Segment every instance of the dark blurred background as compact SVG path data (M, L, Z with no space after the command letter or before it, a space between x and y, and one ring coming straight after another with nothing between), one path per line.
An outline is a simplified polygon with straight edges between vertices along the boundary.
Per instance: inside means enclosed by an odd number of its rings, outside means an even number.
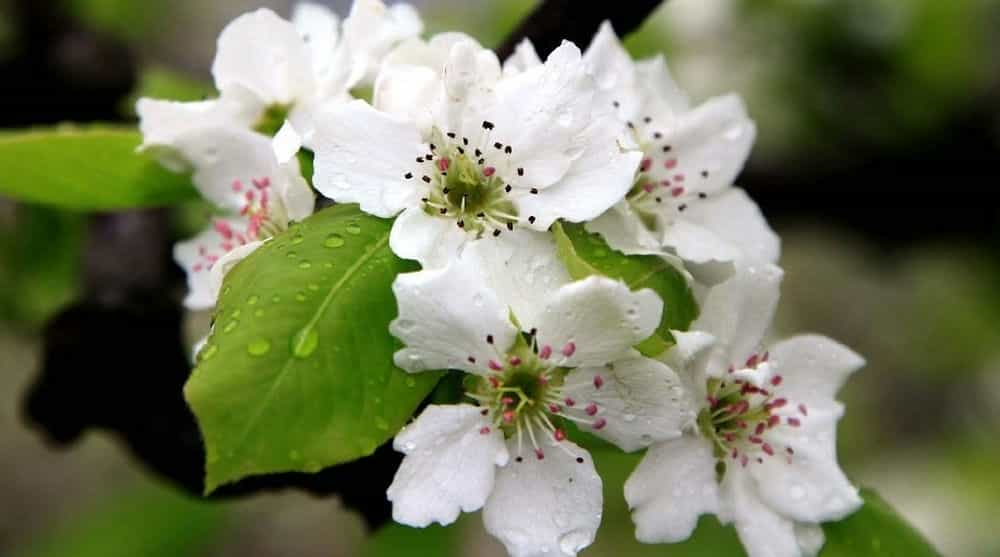
M1000 183L1000 0L670 0L626 43L638 57L664 52L678 82L698 100L733 90L744 95L758 124L759 140L740 184L751 192L783 239L786 276L777 335L807 330L832 335L868 357L869 365L844 391L849 410L841 428L840 458L854 480L879 491L948 556L1000 555L1000 542L992 530L1000 495L996 474L1000 460L1000 210L993 191ZM24 394L37 389L44 330L50 346L75 335L65 313L58 328L45 324L80 297L120 309L119 289L176 300L183 278L164 262L169 238L189 235L208 212L196 202L175 211L97 217L0 200L0 556L272 556L437 554L437 547L450 546L456 555L502 555L474 517L447 531L436 529L415 538L403 528L384 529L367 542L364 521L334 497L294 489L206 504L176 488L149 460L184 450L185 444L127 448L91 410L85 415L105 428L89 432L71 422L89 394L72 390L32 411ZM198 99L204 93L217 35L226 22L261 1L0 0L0 127L11 128L71 121L128 121L136 90ZM497 45L532 7L531 1L417 0L429 30L464 29L489 46ZM164 238L139 266L163 271L117 284L97 253L120 240L107 225L131 219ZM631 534L619 493L608 491L604 530L590 555L684 555L680 550L617 543ZM140 397L143 386L162 385L155 368L137 357L135 366L116 371ZM104 332L95 327L87 338L95 353L113 355L129 348L121 331ZM74 369L70 386L101 382L109 371L83 361ZM170 325L171 310L142 309L130 318ZM207 315L184 316L189 343L207 326ZM628 467L607 473L606 484L620 483ZM290 1L266 2L267 6L287 15ZM168 78L158 67L181 71L187 80ZM85 312L83 324L101 323ZM348 2L331 2L343 14Z

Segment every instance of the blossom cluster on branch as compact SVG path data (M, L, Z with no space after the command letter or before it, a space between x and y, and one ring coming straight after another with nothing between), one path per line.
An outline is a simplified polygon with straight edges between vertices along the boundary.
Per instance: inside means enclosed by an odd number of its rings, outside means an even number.
M265 9L241 16L222 31L213 70L220 98L191 103L141 99L138 105L145 148L172 168L189 170L200 193L223 212L203 233L176 246L175 257L188 273L188 308L213 308L226 273L260 246L314 212L315 192L337 203L357 203L364 212L394 221L388 242L395 256L419 262L422 270L397 276L393 288L399 312L389 331L403 343L394 364L408 373L450 369L465 373L461 402L429 405L395 436L394 447L406 456L387 492L396 521L412 526L453 523L461 512L482 511L485 526L515 557L575 554L592 543L601 520L603 486L589 450L595 436L625 452L646 451L624 488L640 542L678 542L690 536L703 513L733 524L751 557L815 555L823 544L822 522L844 518L862 502L836 461L836 425L844 410L835 393L864 360L825 336L803 335L766 346L765 339L780 295L779 240L747 193L733 185L754 143L755 127L739 97L730 94L695 105L675 83L662 56L633 61L608 23L602 26L585 52L566 41L543 60L527 40L506 61L459 31L421 38L422 22L411 6L358 0L344 20L318 5L300 4L290 22ZM662 326L673 302L654 291L598 272L584 262L567 263L564 227L579 227L625 257L652 259L682 277L698 304L699 316L681 331ZM303 176L303 159L314 163L313 175ZM356 98L369 87L371 100Z

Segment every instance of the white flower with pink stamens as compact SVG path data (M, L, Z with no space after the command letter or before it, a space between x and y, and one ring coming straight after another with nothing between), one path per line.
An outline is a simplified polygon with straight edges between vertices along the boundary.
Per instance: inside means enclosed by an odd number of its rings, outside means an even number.
M631 186L641 153L627 148L621 128L610 107L600 106L594 81L586 72L579 49L565 42L543 64L511 78L502 78L497 56L463 34L451 33L437 36L429 42L410 41L388 57L375 86L374 108L360 101L338 106L320 116L315 137L316 167L314 182L320 192L338 202L358 202L364 211L385 218L396 216L389 245L398 256L416 260L428 267L443 267L470 239L487 238L501 244L508 233L518 227L545 231L557 218L579 223L596 217L620 200Z
M301 220L313 213L315 201L314 194L301 175L297 159L292 157L283 162L279 161L269 138L247 130L223 127L206 129L180 137L176 145L177 151L194 165L193 182L202 195L220 209L222 214L214 218L209 226L194 238L177 244L174 250L175 260L187 271L189 292L184 304L191 309L206 309L214 306L225 273L267 239L287 228L291 222Z
M396 364L411 373L429 369L459 369L469 374L464 386L469 403L430 407L396 437L394 448L407 454L388 492L396 521L413 526L453 522L461 511L470 512L482 508L486 528L502 541L512 556L573 555L592 542L601 518L601 483L588 452L570 441L569 423L604 438L629 451L680 436L683 428L695 421L675 373L663 363L641 356L632 347L653 333L659 321L663 302L650 290L631 292L625 284L599 276L572 283L560 279L531 288L505 277L491 278L488 263L498 260L490 241L476 240L448 267L400 275L393 286L400 313L389 329L407 345L395 355ZM556 259L551 237L543 233L519 231L512 234L521 245L505 254L507 273L524 276L539 265Z
M701 514L714 513L724 523L733 523L750 557L795 557L817 554L824 541L820 522L840 520L862 505L859 495L838 466L835 452L836 426L844 407L834 397L847 378L864 364L863 358L831 339L813 335L798 336L763 350L759 348L777 302L781 271L773 266L740 268L733 278L710 291L691 333L676 333L678 344L666 357L687 384L687 391L697 396L697 426L682 437L653 445L625 485L625 496L633 512L638 540L649 543L676 542L686 539L693 531Z
M731 186L748 157L756 132L741 99L733 94L712 99L694 108L672 79L662 56L635 62L625 50L607 21L600 29L583 57L598 86L600 102L614 109L631 137L644 153L632 188L621 203L588 225L588 230L601 233L611 246L628 254L656 252L665 248L679 255L696 273L701 269L717 278L732 273L732 260L778 261L779 241L745 191ZM504 67L507 74L516 74L539 63L530 43L524 42Z
M380 0L356 0L349 16L341 22L336 15L320 4L302 3L297 6L292 21L285 20L269 9L261 9L239 16L222 31L212 71L220 98L196 102L178 102L141 98L137 105L145 149L157 149L172 166L182 166L188 161L176 160L175 143L180 136L199 129L218 126L252 129L274 133L286 117L308 146L316 113L330 106L351 100L350 89L373 81L377 66L392 47L422 30L422 22L414 9L405 3L387 7Z

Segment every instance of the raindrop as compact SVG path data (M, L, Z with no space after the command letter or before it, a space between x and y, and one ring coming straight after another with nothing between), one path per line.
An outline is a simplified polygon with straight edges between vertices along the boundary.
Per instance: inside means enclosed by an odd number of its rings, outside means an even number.
M239 323L238 320L232 319L234 320L229 321L223 329L223 333L227 333L231 332L236 329Z
M280 295L274 294L271 299L272 303L278 303L282 300L281 299Z
M334 233L329 234L324 242L324 246L328 248L338 248L346 244L344 239L341 235Z
M565 534L559 538L559 549L566 555L575 555L590 544L592 540L591 534L583 530L575 530Z
M292 355L298 358L303 359L308 357L313 354L318 346L319 337L316 329L312 326L306 326L292 337L290 346Z
M300 291L295 296L296 301L303 302L307 301L307 297L305 293Z
M803 499L805 496L805 490L802 485L794 484L789 489L789 495L792 499L797 501Z
M251 295L247 300L247 304L250 305L254 305L258 303L259 301L259 296L255 295Z
M304 240L304 236L301 234L296 234L292 239L290 242L293 245L301 244Z
M297 258L298 255L297 252L293 251L289 251L286 255L289 259L293 259Z
M354 235L359 235L361 232L361 227L355 222L351 222L346 225L345 230L348 233Z
M271 343L266 339L261 338L251 341L247 346L247 353L253 356L261 356L266 354L270 351Z
M569 127L573 122L574 118L571 110L565 109L559 113L557 120L558 124L563 127Z
M308 269L312 267L312 263L306 260L299 263L298 267L301 269Z
M416 444L412 442L406 442L404 445L404 449L409 452L410 451L414 451L412 450L416 449Z
M380 416L375 416L374 420L376 427L381 430L386 431L389 429L389 424L384 418Z
M412 388L416 386L416 381L413 377L407 376L404 381L406 386Z
M262 317L265 313L266 312L262 309L258 309L254 312L254 316L257 317Z
M217 345L211 344L206 344L199 353L198 356L198 361L205 361L213 357L217 353L218 349Z

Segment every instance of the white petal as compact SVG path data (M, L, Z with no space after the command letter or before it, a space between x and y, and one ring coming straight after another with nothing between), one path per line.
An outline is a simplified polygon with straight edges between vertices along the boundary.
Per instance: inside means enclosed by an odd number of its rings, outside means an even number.
M530 187L545 188L562 178L575 160L581 156L585 147L604 138L587 136L584 132L592 122L595 111L593 80L587 74L578 48L568 41L551 53L543 66L532 68L520 74L503 79L496 87L496 103L485 111L484 118L496 124L491 139L513 147L509 168L499 168L498 172L509 182ZM523 167L523 177L510 171Z
M279 163L285 163L291 160L299 151L302 147L302 138L290 121L286 121L279 130L272 140L272 145Z
M749 466L745 471L755 479L760 499L782 515L797 521L815 523L841 519L859 508L862 503L856 488L852 485L838 465L836 457L836 423L842 413L841 408L825 409L810 407L807 416L797 414L794 408L788 408L788 414L796 413L795 419L801 420L801 426L796 428L785 425L775 427L763 436L780 453L790 446L795 452L790 458L778 457L764 458L762 463Z
M670 121L661 116L652 115L664 136L656 145L664 144L672 146L668 154L657 152L652 155L654 160L649 172L654 181L670 180L678 183L682 182L687 190L708 193L718 192L730 187L743 167L755 139L756 129L753 121L749 119L744 104L738 96L730 95L711 99L689 112L683 114Z
M346 85L349 88L359 84L373 83L382 61L394 46L401 42L418 35L423 30L423 24L416 10L408 4L402 3L387 8L380 0L356 0L352 6L351 12L344 22L342 47L349 53L349 61L352 66Z
M412 124L377 111L361 100L335 107L318 119L313 141L316 155L314 185L324 195L340 203L359 203L363 211L384 218L392 217L405 207L416 203L418 176L414 175L409 180L404 177L408 172L417 172L413 160L423 152L420 135Z
M748 265L739 269L731 279L711 289L702 304L700 316L691 327L691 330L700 331L713 335L716 339L707 369L708 375L719 376L725 374L731 364L743 363L751 355L759 351L761 342L769 327L779 298L779 288L783 273L780 268L773 265Z
M471 512L481 509L493 488L496 466L506 466L509 457L502 433L492 427L488 419L481 415L478 407L463 404L459 405L429 405L417 419L397 434L393 444L396 450L406 455L387 491L388 498L393 504L393 519L397 522L414 527L425 527L435 522L445 525L453 523L461 512Z
M684 388L684 394L692 408L696 408L705 400L706 390L706 381L702 372L715 340L712 335L699 331L684 332L680 331L671 331L676 344L659 358L677 372Z
M180 102L142 98L137 102L136 109L140 121L139 125L143 138L143 149L173 146L178 137L190 132L206 128L221 127L250 128L259 115L260 107L223 98L197 102ZM171 165L177 170L187 165L182 163Z
M212 276L212 268L229 252L235 249L239 242L229 234L223 234L213 224L191 239L177 243L174 247L174 260L187 272L187 282L189 291L183 303L189 309L196 310L213 308L216 303L221 282L220 278ZM227 218L219 218L214 221L223 224L218 227L224 230L242 231L246 229L247 223L245 219Z
M424 269L441 268L457 258L462 248L471 236L457 226L455 219L428 214L420 207L410 207L397 217L390 234L389 246L399 258L417 260ZM482 283L483 288L487 285Z
M592 543L601 520L602 508L602 483L587 452L568 441L562 441L561 447L551 446L546 449L542 461L532 454L524 456L520 463L514 459L498 473L493 491L484 508L483 517L487 531L502 541L511 557L573 556ZM508 442L511 454L516 454L516 443L512 440Z
M249 130L219 127L195 131L178 137L175 144L177 149L194 168L193 182L202 195L218 206L233 212L239 212L247 203L246 195L257 195L255 182L273 184L286 181L287 176L278 163L270 138Z
M610 23L606 20L601 25L584 55L584 60L590 73L594 76L604 107L610 107L617 102L618 114L625 120L633 120L640 107L640 91L636 84L636 71L635 64L619 39Z
M601 234L610 247L627 255L644 255L662 253L661 240L645 226L628 202L623 201L618 203L597 218L586 223L586 228L589 232Z
M475 258L486 283L500 298L508 303L520 323L529 330L539 319L539 315L556 290L572 281L557 253L554 239L551 234L522 229L516 229L497 238L488 237L471 242L465 247L462 258Z
M339 32L340 20L337 14L324 5L316 3L300 1L296 3L293 9L291 21L309 50L313 66L313 70L318 79L323 80L328 78L334 58L336 47L339 42Z
M264 103L270 105L291 105L296 101L308 97L315 87L314 75L309 51L293 24L266 8L239 16L222 31L218 41L218 48L212 71L218 89L224 94L233 87L243 88L252 92Z
M587 367L575 369L567 377L562 391L577 402L572 408L567 407L563 410L582 419L603 419L607 425L591 432L613 443L625 451L631 452L658 442L679 438L683 428L694 422L695 412L684 392L677 374L663 363L636 354L601 367ZM593 402L598 408L596 415L590 417L584 408Z
M312 214L315 210L316 196L306 180L302 177L297 159L293 158L280 167L286 178L280 184L279 193L284 203L288 218L292 221L300 221Z
M595 219L612 207L622 201L633 184L635 173L642 159L642 153L638 151L622 151L616 138L620 124L608 113L601 116L594 116L583 133L590 142L580 158L572 162L562 179L549 187L539 189L537 194L524 194L516 200L520 213L537 217L533 227L545 231L558 217L573 222L582 222Z
M679 114L690 110L690 101L687 95L677 84L671 74L663 56L658 55L651 58L636 62L637 82L642 89L646 100L655 99L664 104L660 105L671 114Z
M479 145L483 143L477 139L483 132L481 124L484 119L481 115L482 107L491 101L494 86L500 78L501 72L499 61L492 51L485 49L476 42L467 40L461 40L451 45L445 65L442 70L442 81L445 97L444 102L438 104L435 123L442 131L451 131L470 138Z
M390 331L407 346L395 353L396 365L409 372L442 369L459 369L473 373L486 374L488 361L495 356L495 351L506 352L513 344L516 332L508 317L509 309L481 282L478 269L467 263L457 261L445 268L398 275L393 285L400 316L390 324ZM492 335L494 346L487 344L487 337Z
M693 203L684 214L684 220L697 225L709 231L733 249L741 257L749 260L777 264L780 253L780 240L767 223L759 208L742 189L733 188L709 198L700 203Z
M378 75L374 89L373 104L379 110L398 116L414 123L418 130L430 130L433 123L434 109L444 95L439 72L428 67L417 65L399 65L386 68Z
M851 375L865 364L864 358L845 346L829 338L817 335L801 335L775 344L770 350L770 361L776 373L783 377L779 392L791 400L804 403L809 407L824 408L834 408L836 394Z
M559 364L566 367L601 366L628 354L632 346L647 338L654 332L660 321L663 304L658 295L648 288L633 293L624 283L604 277L593 276L560 288L554 295L539 318L537 325L522 323L527 328L537 326L539 346L550 345Z
M524 38L515 48L514 53L503 62L503 72L505 77L516 75L534 67L544 64L529 38Z
M686 261L696 264L711 262L729 262L739 259L741 254L738 248L709 229L685 218L676 220L666 226L663 232L662 243L665 247L671 248L680 257Z
M237 246L223 255L210 269L209 276L210 288L215 294L216 299L221 289L222 285L226 275L240 262L265 243L261 241L252 241L245 244Z
M686 540L695 529L700 515L718 513L719 497L712 446L705 440L691 436L653 445L647 452L638 466L625 483L624 493L636 525L636 538L645 543L672 543Z
M800 548L802 552L803 557L813 557L819 554L825 542L825 536L821 526L814 524L795 524L795 534Z
M801 557L801 550L796 536L794 521L781 516L766 505L759 499L754 489L753 480L736 468L731 466L723 481L721 492L723 509L720 518L724 523L734 523L740 540L749 557Z

